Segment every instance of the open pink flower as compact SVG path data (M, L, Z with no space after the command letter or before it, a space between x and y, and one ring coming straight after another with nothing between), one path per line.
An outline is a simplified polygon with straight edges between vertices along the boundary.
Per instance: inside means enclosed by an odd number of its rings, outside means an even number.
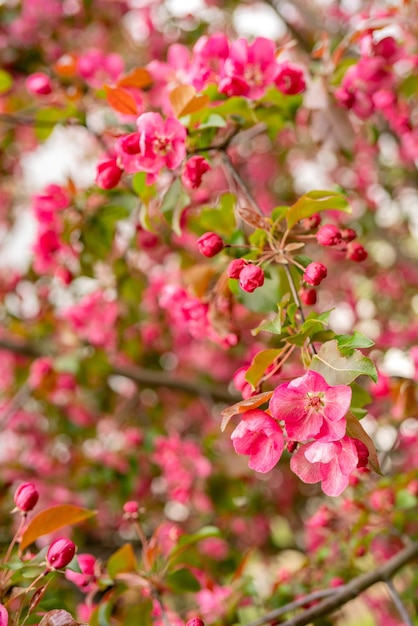
M322 489L327 496L339 496L348 485L350 475L358 465L358 455L356 446L353 440L345 436L340 441L328 442L315 441L301 446L292 456L290 464L291 470L304 482L310 484L321 482Z
M346 433L346 423L345 416L350 406L352 391L350 387L344 385L330 386L320 374L314 371L308 371L304 376L295 379L276 388L271 399L269 407L274 418L278 420L284 420L289 439L304 441L314 438L322 442L330 442L340 440Z
M274 467L281 457L284 447L284 440L282 431L277 422L262 410L254 409L246 412L241 421L233 432L231 437L236 454L249 455L249 468L262 473L266 473Z
M185 142L186 136L186 130L178 120L173 117L169 117L164 121L160 114L149 112L141 115L137 121L137 125L139 136L139 152L136 157L136 161L140 169L146 172L153 173L157 173L165 166L170 169L174 169L179 166L186 154Z

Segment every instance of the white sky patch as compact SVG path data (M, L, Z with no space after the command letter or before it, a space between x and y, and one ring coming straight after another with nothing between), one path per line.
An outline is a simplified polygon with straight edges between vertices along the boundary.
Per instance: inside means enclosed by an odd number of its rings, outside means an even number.
M47 140L34 150L23 157L21 162L23 173L23 184L32 192L41 190L47 185L52 183L65 185L70 177L78 187L85 188L93 184L94 180L99 153L97 144L87 129L80 127L67 128L57 125Z
M186 17L191 14L195 14L204 11L206 7L205 3L201 0L166 0L165 5L170 14L178 18Z
M385 355L381 368L381 369L387 376L399 376L412 379L414 376L414 366L412 358L408 354L397 348L390 348Z
M233 15L233 24L238 33L243 36L264 37L269 38L274 40L283 37L286 33L286 27L273 8L262 2L258 2L249 6L238 6Z

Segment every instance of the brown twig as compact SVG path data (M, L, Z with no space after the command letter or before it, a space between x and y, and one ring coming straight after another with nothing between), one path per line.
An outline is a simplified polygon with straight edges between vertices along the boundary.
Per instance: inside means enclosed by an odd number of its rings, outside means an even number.
M319 618L332 613L350 601L356 598L364 591L378 582L387 582L405 565L418 557L418 540L402 550L383 565L368 573L359 576L353 579L348 583L336 589L332 596L326 598L314 606L307 609L302 613L282 623L281 626L305 626L315 621ZM282 615L285 608L287 612L296 608L291 603L285 607L281 607L252 622L245 625L248 626L261 626L270 622ZM308 601L306 596L303 603L298 606L302 606Z
M109 375L117 375L126 377L141 385L156 388L161 387L181 391L193 395L211 399L217 402L224 402L228 404L232 404L240 400L241 396L228 392L222 385L218 385L202 382L199 383L175 376L171 376L163 371L148 369L133 365L131 366L113 366ZM37 358L48 355L53 357L57 352L53 349L46 350L21 341L2 337L0 340L0 349L7 350L15 353L33 358Z

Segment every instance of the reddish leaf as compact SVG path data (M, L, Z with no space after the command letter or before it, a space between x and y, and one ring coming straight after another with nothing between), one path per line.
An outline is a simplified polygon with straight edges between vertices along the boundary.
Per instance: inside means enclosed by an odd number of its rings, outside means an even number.
M360 423L352 413L348 413L346 417L347 423L347 435L352 438L357 439L363 443L367 447L369 454L368 461L370 466L376 473L381 474L380 466L376 450L373 442Z
M253 209L246 207L237 207L236 210L239 217L245 222L249 225L255 228L259 228L269 230L271 225L271 220L261 215Z
M235 415L244 413L249 410L254 409L269 401L273 394L273 391L269 391L261 393L239 402L223 410L221 414L222 416L221 430L224 431L231 418Z
M150 73L146 69L142 68L136 68L127 74L117 81L117 87L131 87L141 89L149 86L153 83Z
M39 513L30 521L23 534L20 544L20 550L22 551L33 542L41 536L54 532L66 526L73 525L94 516L96 512L72 505L58 505L49 508Z
M208 95L196 95L196 91L194 87L187 85L181 85L183 86L176 87L169 95L170 102L172 106L174 114L179 117L198 111L207 105L209 101Z
M74 619L70 613L62 609L56 609L46 613L43 617L38 626L79 626L79 622Z
M130 115L138 115L137 106L135 100L131 94L124 89L119 87L112 87L107 85L103 85L105 90L107 99L110 106L118 112L123 114Z

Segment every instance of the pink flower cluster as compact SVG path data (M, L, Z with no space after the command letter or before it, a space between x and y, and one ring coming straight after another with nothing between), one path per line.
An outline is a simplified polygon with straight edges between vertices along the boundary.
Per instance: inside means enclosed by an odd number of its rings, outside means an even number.
M197 443L189 440L183 440L176 436L165 437L161 436L156 439L155 444L155 449L151 459L160 467L167 484L168 498L184 504L188 503L192 497L198 491L198 483L199 479L206 479L211 473L212 469L209 460L204 457ZM203 498L203 493L200 494Z
M393 132L400 137L401 155L408 160L412 160L418 158L418 130L411 106L407 99L403 96L400 86L408 69L410 73L416 71L418 60L417 55L408 53L404 45L391 36L376 41L371 33L367 32L360 42L361 57L358 63L349 67L343 79L340 87L336 90L335 95L340 104L354 112L359 119L366 120L375 113L379 113L386 121Z
M279 460L284 450L285 439L281 422L284 426L288 441L301 443L292 457L290 465L293 472L306 483L321 482L323 491L328 495L339 496L348 485L350 475L359 464L364 464L360 448L353 439L346 436L346 421L345 416L350 406L352 393L351 388L345 385L330 386L320 374L314 371L308 371L305 375L278 386L275 390L269 404L269 414L259 409L248 410L231 436L235 450L238 454L249 455L249 468L264 473L270 471Z
M82 298L78 304L66 308L61 314L62 318L70 322L74 330L80 338L86 340L93 345L97 347L106 347L110 348L114 347L116 340L115 323L119 313L119 308L116 301L109 300L103 292L99 290Z

